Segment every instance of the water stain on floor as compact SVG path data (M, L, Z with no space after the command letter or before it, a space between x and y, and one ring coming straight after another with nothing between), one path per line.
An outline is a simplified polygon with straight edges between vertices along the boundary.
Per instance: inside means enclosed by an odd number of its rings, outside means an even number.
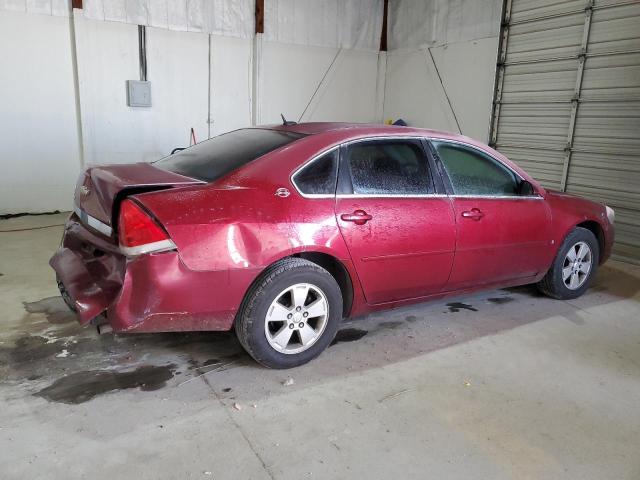
M456 313L460 311L461 310L467 310L477 312L478 310L471 305L465 303L459 302L451 302L453 303L448 303L446 304L449 309L449 312L453 312Z
M332 346L339 343L356 341L364 337L369 331L360 329L353 328L345 328L338 331L333 341L331 342L330 346Z
M191 358L187 362L189 365L188 370L194 370L198 376L205 373L214 372L221 372L239 366L246 365L249 360L247 355L243 352L240 352L222 356L219 358L211 358L204 361L198 361L197 359Z
M504 288L503 291L512 294L516 294L525 295L534 298L543 298L547 296L541 292L536 286L532 284L527 284L529 285L524 285L520 286Z
M487 301L496 304L505 304L514 301L514 298L510 297L490 297L492 298L487 298Z
M34 302L23 302L24 309L29 313L34 314L44 314L48 322L54 324L61 324L75 321L77 316L69 309L60 296L55 296L53 297L47 297Z
M67 343L59 342L55 339L37 335L27 335L17 339L13 347L0 347L0 360L7 365L18 366L44 360L59 354L65 349L69 352L68 354L81 352L93 349L94 340L84 339L77 339L72 342Z
M386 322L382 322L378 325L382 328L389 329L394 329L402 325L403 323L399 321L384 321Z
M165 386L167 381L174 376L175 364L160 366L147 365L139 367L132 371L120 372L113 370L92 370L79 372L60 378L47 387L34 394L50 401L69 404L79 404L88 401L97 396L110 392L126 389L139 388L144 391L150 391L157 390Z
M203 363L194 358L190 358L187 362L189 365L188 370L197 370L201 368L219 364L221 363L221 360L217 358L206 359Z

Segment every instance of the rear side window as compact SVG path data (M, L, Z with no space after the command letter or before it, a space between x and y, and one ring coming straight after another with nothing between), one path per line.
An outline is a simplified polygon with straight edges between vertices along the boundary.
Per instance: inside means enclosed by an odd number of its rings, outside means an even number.
M514 173L495 159L473 148L457 144L445 142L434 142L438 155L443 164L451 182L454 194L459 195L489 195L493 196L518 195L518 179Z
M427 159L419 142L401 141L374 141L370 142L352 144L347 149L347 162L350 171L354 194L380 194L401 195L432 194L434 190Z
M304 136L303 134L283 131L264 129L241 129L217 136L155 162L155 166L178 174L208 182L216 180L244 165L270 152L288 144Z
M295 175L293 179L301 193L314 195L317 194L334 194L336 186L338 149L334 149L313 161L297 173Z

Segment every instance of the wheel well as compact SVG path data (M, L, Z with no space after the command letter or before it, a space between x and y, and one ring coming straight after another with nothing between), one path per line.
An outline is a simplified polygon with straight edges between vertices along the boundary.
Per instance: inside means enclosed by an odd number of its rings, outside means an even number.
M599 258L602 259L602 253L604 249L604 233L602 227L595 221L585 221L575 226L577 227L581 227L586 229L592 232L598 241L599 248L600 252Z
M337 282L341 290L343 301L343 317L349 316L353 300L353 284L347 269L341 261L331 255L319 252L304 252L292 255L292 257L303 258L320 266L329 272Z

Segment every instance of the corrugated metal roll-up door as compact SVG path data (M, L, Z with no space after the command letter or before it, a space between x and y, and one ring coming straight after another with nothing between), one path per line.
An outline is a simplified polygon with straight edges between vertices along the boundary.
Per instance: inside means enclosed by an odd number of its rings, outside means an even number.
M491 137L492 145L518 163L547 187L579 194L607 204L616 210L616 241L613 254L636 262L640 261L640 0L589 0L506 0L497 69Z

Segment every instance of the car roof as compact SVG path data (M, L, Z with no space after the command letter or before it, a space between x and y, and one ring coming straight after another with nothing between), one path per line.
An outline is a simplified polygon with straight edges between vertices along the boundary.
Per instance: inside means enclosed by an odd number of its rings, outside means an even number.
M496 158L518 173L523 178L529 181L543 192L544 190L539 183L520 167L505 156L484 143L469 137L460 134L439 130L390 125L357 123L327 122L310 122L287 125L271 125L252 128L259 128L290 132L302 134L317 138L322 137L328 144L337 144L369 137L422 137L434 139L455 141L475 147Z
M258 128L267 128L275 130L293 132L308 135L315 135L330 132L342 136L346 139L368 136L381 136L385 135L396 136L411 135L441 138L466 140L468 138L459 134L439 130L427 129L403 126L376 124L337 122L309 122L287 125L271 125Z

